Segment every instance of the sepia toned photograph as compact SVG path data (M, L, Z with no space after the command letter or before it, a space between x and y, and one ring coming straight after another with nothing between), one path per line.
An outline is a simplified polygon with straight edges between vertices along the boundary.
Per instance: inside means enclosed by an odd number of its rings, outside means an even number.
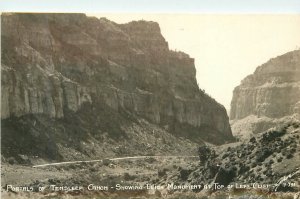
M58 13L2 12L1 17L1 199L39 198L152 199L164 198L173 199L268 199L300 199L300 14L258 14L136 13Z

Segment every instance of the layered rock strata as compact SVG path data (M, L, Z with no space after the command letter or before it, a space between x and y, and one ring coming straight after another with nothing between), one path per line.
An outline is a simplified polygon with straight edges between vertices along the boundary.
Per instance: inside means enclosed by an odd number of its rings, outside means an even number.
M157 22L136 21L125 24L117 24L104 18L99 19L81 14L12 14L6 13L1 16L2 29L1 36L2 53L1 68L2 76L1 119L7 119L29 115L41 114L56 120L65 119L67 110L76 114L86 104L91 105L90 114L102 114L99 105L108 107L113 113L121 113L129 117L145 119L162 127L172 134L192 138L199 141L203 140L219 144L233 139L225 108L200 90L197 85L194 59L182 52L176 52L169 49L168 44L162 35Z
M231 104L230 119L236 121L247 120L248 124L252 123L253 128L256 128L255 133L260 132L274 125L274 121L283 123L286 120L295 119L299 119L300 109L300 50L296 50L291 52L290 52L272 59L257 68L253 74L248 76L242 81L240 85L235 88L233 92L233 96ZM258 129L256 124L261 125Z

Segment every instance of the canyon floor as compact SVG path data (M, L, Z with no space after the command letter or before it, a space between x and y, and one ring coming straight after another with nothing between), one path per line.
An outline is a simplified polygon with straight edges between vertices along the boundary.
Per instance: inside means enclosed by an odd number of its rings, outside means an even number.
M87 162L44 166L33 168L32 165L28 166L17 164L4 163L1 170L2 198L183 198L292 198L299 198L300 170L299 171L300 153L299 146L300 138L299 123L291 123L277 128L271 129L264 133L256 135L249 139L239 142L218 146L208 146L199 151L199 156L191 157L176 156L144 157L117 159L106 159L96 162ZM33 191L17 192L17 186L32 187ZM39 187L45 187L44 191L38 191Z

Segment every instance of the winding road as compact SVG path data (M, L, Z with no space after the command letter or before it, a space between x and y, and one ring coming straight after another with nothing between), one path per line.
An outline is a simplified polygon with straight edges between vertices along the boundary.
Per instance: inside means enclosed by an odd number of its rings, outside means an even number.
M132 157L128 157L110 158L110 159L108 158L95 160L79 161L69 161L65 162L51 163L38 165L34 165L33 168L44 167L48 166L52 166L68 164L88 163L97 162L103 162L103 160L116 161L120 160L135 159L155 158L195 158L199 156L130 156Z

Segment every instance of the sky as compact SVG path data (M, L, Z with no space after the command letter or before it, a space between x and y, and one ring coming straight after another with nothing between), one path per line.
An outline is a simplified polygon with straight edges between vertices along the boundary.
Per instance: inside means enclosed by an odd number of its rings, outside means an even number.
M174 50L186 52L195 59L196 75L199 87L222 104L229 112L232 93L234 88L239 85L241 80L254 72L256 67L268 61L269 59L293 50L300 49L300 15L275 14L254 14L236 14L232 15L226 14L90 14L99 17L105 17L118 23L125 23L134 20L144 20L155 21L159 23L163 35L169 44L169 48Z
M0 11L5 12L78 12L99 17L103 16L118 23L125 23L130 21L143 19L155 21L160 24L162 34L168 42L170 49L184 51L194 58L197 72L197 79L199 86L229 110L234 87L238 85L243 78L254 72L255 68L272 58L292 50L299 49L300 43L300 0L253 0L249 1L233 0L151 0L104 0L100 1L86 0L27 0L25 4L23 0L0 0Z
M110 13L114 12L115 13L158 13L300 13L300 0L184 0L109 0L35 0L0 0L0 10L4 12L5 11L49 12L65 12L104 13L102 12Z

